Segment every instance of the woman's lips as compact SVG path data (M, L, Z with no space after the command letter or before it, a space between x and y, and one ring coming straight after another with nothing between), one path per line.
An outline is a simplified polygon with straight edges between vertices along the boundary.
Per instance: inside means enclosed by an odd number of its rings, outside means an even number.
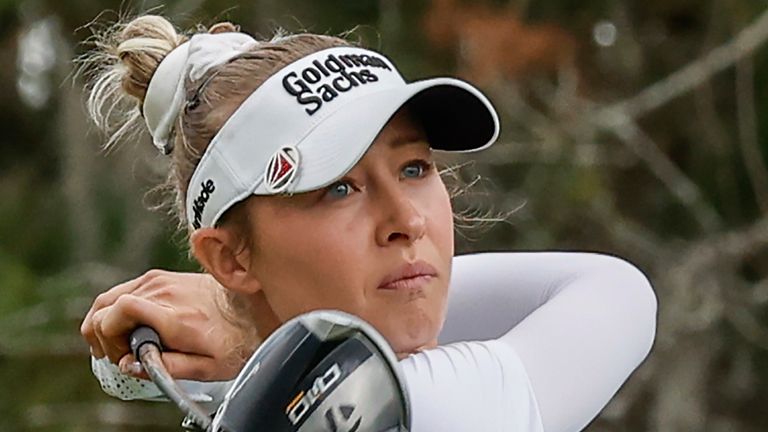
M434 267L423 261L417 261L412 263L407 263L401 266L396 270L385 277L379 285L379 289L391 290L408 289L415 289L422 286L438 275Z

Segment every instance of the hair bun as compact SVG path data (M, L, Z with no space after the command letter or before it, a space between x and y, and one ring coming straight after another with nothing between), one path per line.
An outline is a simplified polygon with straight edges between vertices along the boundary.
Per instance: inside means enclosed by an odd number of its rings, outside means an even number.
M208 33L215 34L219 33L236 32L240 32L240 27L230 22L221 22L213 25L208 29Z
M116 54L125 70L121 81L122 87L126 93L138 99L143 104L149 82L158 66L165 56L187 39L178 33L172 24L163 17L154 15L146 15L137 18L126 24L117 37L117 43Z

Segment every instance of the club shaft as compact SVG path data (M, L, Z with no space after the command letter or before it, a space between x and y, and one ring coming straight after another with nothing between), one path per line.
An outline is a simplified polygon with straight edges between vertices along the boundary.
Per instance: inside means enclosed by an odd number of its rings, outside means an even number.
M205 431L208 431L211 425L211 420L207 413L196 403L189 398L185 393L177 384L165 367L163 363L160 351L156 345L149 343L142 345L139 349L139 359L150 378L161 391L185 413L196 424Z

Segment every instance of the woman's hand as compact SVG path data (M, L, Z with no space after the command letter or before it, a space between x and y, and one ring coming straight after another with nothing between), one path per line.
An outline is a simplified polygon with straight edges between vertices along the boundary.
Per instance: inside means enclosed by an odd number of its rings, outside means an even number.
M170 373L176 378L203 381L216 381L232 379L242 367L244 359L240 347L242 340L242 332L224 318L215 299L223 294L223 289L209 274L177 273L158 270L151 270L141 276L112 288L97 297L82 323L81 332L89 344L94 357L99 358L106 356L124 372L138 377L147 378L137 365L128 343L130 333L139 325L149 325L158 332L164 346L163 360Z

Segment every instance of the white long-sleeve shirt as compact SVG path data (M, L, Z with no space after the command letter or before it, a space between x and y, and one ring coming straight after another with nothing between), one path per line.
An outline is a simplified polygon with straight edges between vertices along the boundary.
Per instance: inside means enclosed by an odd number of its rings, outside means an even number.
M454 259L446 323L440 335L440 346L408 357L400 362L409 393L412 411L412 432L442 431L561 432L579 431L598 414L631 373L647 355L654 339L656 318L656 299L647 279L637 268L618 258L588 253L537 252L467 254ZM107 360L97 360L91 364L106 393L125 399L152 398L162 395L153 385L121 375ZM199 383L187 381L182 383L198 400L216 403L226 389L226 383Z

